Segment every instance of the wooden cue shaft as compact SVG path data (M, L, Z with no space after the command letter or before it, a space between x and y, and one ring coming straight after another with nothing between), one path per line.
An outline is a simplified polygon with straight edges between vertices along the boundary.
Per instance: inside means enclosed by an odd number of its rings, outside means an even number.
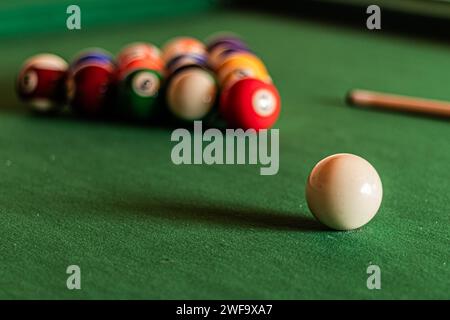
M393 110L409 112L422 113L437 116L446 117L450 117L450 102L427 99L390 94L379 92L357 89L353 89L348 93L347 100L350 104L362 107L373 107Z

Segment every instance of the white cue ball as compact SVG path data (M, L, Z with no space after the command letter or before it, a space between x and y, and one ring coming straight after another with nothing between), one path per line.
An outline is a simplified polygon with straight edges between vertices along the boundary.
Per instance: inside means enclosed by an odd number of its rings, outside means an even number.
M358 228L368 223L376 214L381 204L382 198L382 184L379 176L376 170L369 162L362 158L352 154L343 153L329 156L318 162L309 175L306 188L306 197L309 209L318 220L329 227L338 230L350 230Z

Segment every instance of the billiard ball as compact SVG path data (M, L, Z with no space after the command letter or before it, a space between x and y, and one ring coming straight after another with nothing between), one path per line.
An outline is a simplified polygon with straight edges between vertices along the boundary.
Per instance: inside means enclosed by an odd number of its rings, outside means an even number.
M146 43L135 43L129 45L122 49L117 58L118 64L118 68L116 76L117 84L117 90L119 98L119 102L116 106L119 115L136 120L147 120L156 112L162 80L162 76L164 65L159 49L154 45Z
M166 100L170 111L179 119L187 121L199 120L204 118L209 114L213 107L216 99L217 91L217 85L214 76L207 69L196 66L186 66L179 70L169 78L166 90Z
M74 59L72 59L71 68L75 68L83 64L90 63L90 62L107 63L114 63L114 59L112 54L105 50L100 48L89 48L81 51L76 55Z
M123 64L119 64L117 69L118 79L122 78L133 70L142 69L146 69L156 71L161 74L165 71L164 70L163 65L158 62L160 61L156 61L152 59L146 58L143 59L136 59Z
M230 104L229 104L228 100L230 89L230 87L222 87L220 91L218 99L218 104L219 110L218 110L220 115L225 121L228 125L232 125L233 121Z
M164 64L161 60L157 60L148 58L143 58L141 59L136 59L124 61L120 64L118 66L118 71L133 69L140 68L144 68L142 67L153 69L151 70L156 70L162 73L164 72Z
M68 79L68 91L70 104L73 110L78 114L91 117L103 114L107 111L108 100L112 97L111 91L112 93L116 70L114 64L95 61L97 62L85 63L79 65L75 68L71 69Z
M306 191L306 197L309 209L318 220L330 228L338 230L350 230L359 228L369 222L376 214L381 204L382 198L382 184L379 175L373 166L366 160L356 155L344 153L329 156L317 163L311 172L307 180Z
M217 41L212 45L208 45L208 52L213 53L216 49L225 47L228 48L232 48L249 49L248 45L246 43L239 39L235 39L227 38L228 39L224 39Z
M200 41L194 38L188 37L178 37L168 41L163 47L162 52L162 58L166 63L175 57L182 54L195 54L206 55L207 51L205 45Z
M159 48L152 44L148 43L133 43L123 48L118 54L117 59L118 69L125 69L134 68L134 64L140 64L143 60L148 67L151 63L151 69L161 72L163 71L164 65Z
M208 59L206 55L196 54L182 54L184 55L179 55L175 57L166 64L166 71L168 75L169 75L175 72L179 69L187 65L197 65L203 67L208 67L208 63L207 61Z
M242 66L244 67L239 67L231 71L225 78L221 83L221 88L226 88L230 87L235 83L240 80L245 78L249 78L258 79L267 83L272 83L272 79L269 74L256 68L252 66Z
M247 129L252 128L256 130L263 129L267 129L273 126L278 118L281 106L281 101L278 91L274 85L257 79L249 78L245 78L236 82L229 88L225 90L226 98L221 99L220 111L226 119L229 119L231 126Z
M261 60L253 54L247 53L241 53L239 54L235 54L225 59L221 65L217 69L217 74L218 80L221 84L229 74L233 72L237 69L243 69L247 68L252 70L252 72L257 73L262 79L264 75L268 76L268 72L265 66Z
M234 54L245 52L247 52L251 53L250 49L245 46L238 46L227 44L223 44L216 47L211 51L209 53L209 62L211 66L215 69L228 57Z
M238 35L231 32L221 32L211 35L207 40L206 38L207 49L210 53L211 52L218 46L220 46L224 44L229 45L241 45L246 46L246 44Z
M66 92L65 83L67 76L68 65L66 61L60 57L52 54L39 54L28 59L23 65L18 75L16 83L16 90L19 97L23 101L34 111L40 113L52 113L58 111L62 105L66 102Z
M120 99L120 103L119 107L123 116L138 120L146 120L155 114L159 96L161 86L162 78L161 74L157 71L148 69L135 69L123 76L125 77L119 80L118 87L118 91Z
M120 64L123 60L127 60L132 59L135 57L140 59L144 58L155 59L153 60L161 59L161 53L160 49L156 46L150 43L138 42L129 44L121 49L117 57L118 64Z

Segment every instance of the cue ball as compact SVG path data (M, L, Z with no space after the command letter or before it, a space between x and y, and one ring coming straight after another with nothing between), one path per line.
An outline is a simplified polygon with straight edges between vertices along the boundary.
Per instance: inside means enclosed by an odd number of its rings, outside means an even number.
M338 230L352 230L361 227L369 222L376 214L380 206L382 199L382 184L379 176L376 170L369 162L362 158L352 154L343 153L329 156L318 162L311 172L308 178L306 188L306 197L309 209L318 220L330 228Z

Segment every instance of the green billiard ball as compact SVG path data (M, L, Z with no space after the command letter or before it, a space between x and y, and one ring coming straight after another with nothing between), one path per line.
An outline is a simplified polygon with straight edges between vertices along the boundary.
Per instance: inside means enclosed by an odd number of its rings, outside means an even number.
M155 114L158 103L162 81L162 77L160 73L156 71L148 69L138 69L131 72L122 79L119 80L119 87L118 89L120 98L119 107L121 114L132 119L143 120L149 119Z

